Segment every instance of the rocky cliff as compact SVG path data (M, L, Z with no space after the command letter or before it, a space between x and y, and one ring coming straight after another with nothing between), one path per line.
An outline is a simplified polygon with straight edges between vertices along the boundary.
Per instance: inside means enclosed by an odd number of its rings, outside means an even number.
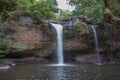
M33 15L28 15L22 14L24 15L16 16L16 17L14 16L9 20L3 30L4 34L4 37L10 38L10 53L6 56L10 57L14 57L14 58L31 56L40 57L42 58L47 57L51 54L53 53L52 46L51 48L52 44L52 38L51 36L52 32L51 30L45 22L36 17L33 17ZM51 47L48 47L49 46ZM50 49L52 50L49 50Z
M9 57L17 58L28 57L33 57L46 59L50 59L50 55L51 57L55 52L56 46L55 41L55 37L52 30L51 29L44 21L39 19L40 18L34 17L32 16L34 15L19 15L21 16L13 17L8 21L8 22L5 28L3 29L5 37L7 37L11 39L10 44L10 53L6 56ZM86 55L90 53L95 53L94 50L94 44L93 35L91 31L90 30L89 26L88 26L83 22L84 23L79 23L79 20L78 23L77 22L74 24L74 28L73 31L68 31L64 25L64 43L63 41L64 46L64 50L65 60L80 60L80 56L79 58L77 57L84 54ZM76 28L76 24L80 24L81 24L78 28L78 25Z

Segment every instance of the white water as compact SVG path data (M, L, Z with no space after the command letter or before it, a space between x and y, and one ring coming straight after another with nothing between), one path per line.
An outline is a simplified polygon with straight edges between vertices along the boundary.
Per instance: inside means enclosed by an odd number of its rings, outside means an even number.
M55 28L57 35L57 57L58 61L57 59L58 63L57 65L60 66L64 66L65 64L64 63L63 50L63 26L59 24L55 24L51 23L51 25Z
M99 51L99 47L97 37L96 30L94 26L95 25L91 25L92 30L94 35L94 39L96 48L97 56L98 63L96 64L100 65L101 63L100 55Z

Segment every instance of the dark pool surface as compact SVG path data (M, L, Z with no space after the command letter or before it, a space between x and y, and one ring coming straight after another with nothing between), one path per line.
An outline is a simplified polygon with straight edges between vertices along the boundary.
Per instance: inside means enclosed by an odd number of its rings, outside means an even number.
M53 66L47 66L39 64L24 64L20 65L17 65L9 69L4 71L0 71L0 80L120 80L120 65L104 65L100 66L93 64L81 64L74 66L67 66L63 67Z

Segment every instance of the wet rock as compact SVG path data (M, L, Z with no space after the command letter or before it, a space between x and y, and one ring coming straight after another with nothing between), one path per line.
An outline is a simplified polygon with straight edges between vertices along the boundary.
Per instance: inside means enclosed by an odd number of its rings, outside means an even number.
M0 64L4 65L13 66L17 65L12 61L5 61Z
M12 61L4 61L0 63L0 70L8 69L13 66L15 66L15 63Z
M10 67L11 66L0 64L0 70L9 69Z

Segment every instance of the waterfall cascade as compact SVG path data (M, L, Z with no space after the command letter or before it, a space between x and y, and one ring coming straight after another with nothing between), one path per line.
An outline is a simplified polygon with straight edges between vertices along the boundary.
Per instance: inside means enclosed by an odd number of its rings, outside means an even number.
M96 30L94 25L91 25L92 32L93 30L95 44L97 56L97 60L98 60L97 64L101 65L101 60L99 50L99 46L97 36Z
M51 66L75 66L70 64L65 64L64 61L63 48L63 26L59 24L50 23L50 27L51 25L53 29L54 28L56 32L57 36L56 35L57 39L56 44L57 42L56 51L57 51L56 54L58 56L54 56L57 57L57 62L58 60L57 64L51 64Z
M60 66L64 65L64 61L63 50L63 26L59 24L56 24L50 23L52 27L56 30L57 36L57 42L56 40L57 44L57 47L56 45L57 51L57 60L58 58L57 62L58 61L57 65L62 65Z

